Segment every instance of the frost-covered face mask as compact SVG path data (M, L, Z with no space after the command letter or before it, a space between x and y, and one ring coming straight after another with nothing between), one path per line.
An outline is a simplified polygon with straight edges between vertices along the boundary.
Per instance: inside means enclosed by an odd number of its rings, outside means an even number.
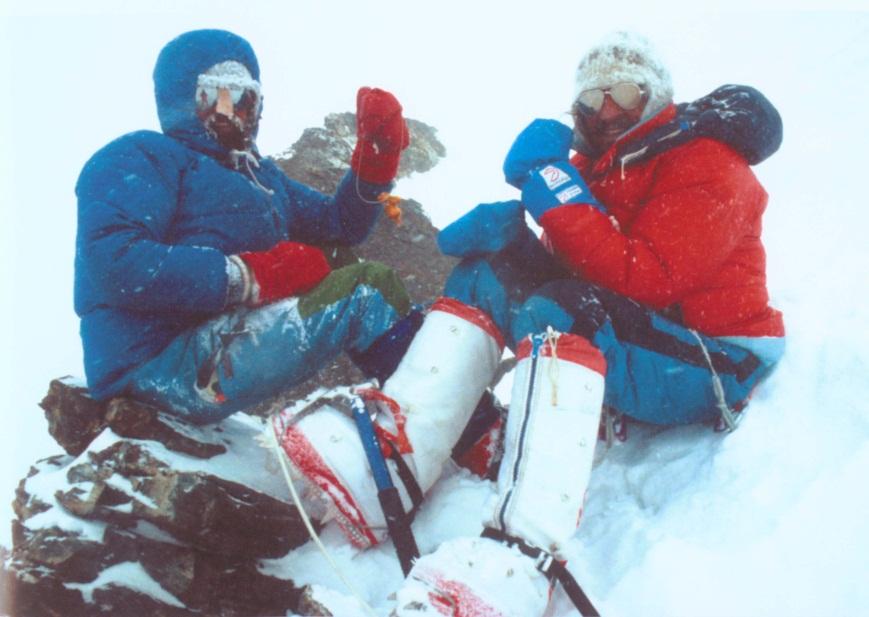
M245 66L236 61L228 61L215 65L197 78L196 99L197 115L203 123L208 132L224 147L237 150L248 150L252 144L260 114L261 100L260 83L254 80Z

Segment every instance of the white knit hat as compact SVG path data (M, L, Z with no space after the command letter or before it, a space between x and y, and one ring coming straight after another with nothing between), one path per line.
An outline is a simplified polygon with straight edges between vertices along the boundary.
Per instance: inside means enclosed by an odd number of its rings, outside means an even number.
M582 91L598 87L606 87L622 82L632 82L643 85L648 91L649 99L639 122L643 122L656 114L672 101L673 89L670 74L647 39L638 34L619 31L609 34L587 52L580 61L576 71L574 101Z

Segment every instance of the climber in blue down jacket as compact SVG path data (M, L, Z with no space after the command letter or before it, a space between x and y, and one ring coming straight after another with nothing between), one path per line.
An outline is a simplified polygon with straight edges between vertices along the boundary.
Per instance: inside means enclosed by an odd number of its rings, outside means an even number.
M111 141L86 163L76 186L78 218L75 265L75 310L80 317L86 376L92 396L99 400L123 394L138 398L194 422L214 422L304 380L344 350L368 373L384 371L384 358L401 356L401 332L409 306L408 296L393 272L377 263L356 264L332 271L320 245L352 245L366 238L383 207L379 199L391 188L401 151L408 145L408 131L396 97L380 89L361 88L357 96L357 143L350 166L334 196L323 195L288 178L273 162L260 156L255 143L262 106L259 64L246 40L223 30L198 30L181 35L164 46L153 73L161 132L140 130ZM383 350L398 345L392 357Z

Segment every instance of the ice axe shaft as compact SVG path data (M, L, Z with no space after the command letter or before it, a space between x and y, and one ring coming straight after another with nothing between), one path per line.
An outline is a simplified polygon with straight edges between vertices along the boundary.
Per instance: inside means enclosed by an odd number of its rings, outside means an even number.
M393 483L382 452L374 427L363 400L355 395L351 400L352 411L365 453L372 471L378 491L378 497L404 576L408 575L415 559L419 557L419 551L410 524L410 520L404 510L398 490Z

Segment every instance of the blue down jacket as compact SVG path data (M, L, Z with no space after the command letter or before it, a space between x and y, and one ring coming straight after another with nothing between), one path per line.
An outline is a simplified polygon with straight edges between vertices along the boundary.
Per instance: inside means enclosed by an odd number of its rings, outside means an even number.
M93 397L101 399L120 393L131 370L156 355L178 335L227 309L228 281L226 256L243 251L266 250L284 239L314 244L355 244L365 239L382 207L369 202L389 186L366 184L348 171L334 197L323 195L288 178L274 163L254 153L260 165L235 167L227 150L208 134L194 112L197 76L215 64L229 60L240 61L258 81L259 69L253 50L244 39L223 30L200 30L181 35L162 49L154 71L155 93L162 132L139 131L122 136L96 153L85 165L77 183L78 217L75 264L75 310L80 317L86 377Z

